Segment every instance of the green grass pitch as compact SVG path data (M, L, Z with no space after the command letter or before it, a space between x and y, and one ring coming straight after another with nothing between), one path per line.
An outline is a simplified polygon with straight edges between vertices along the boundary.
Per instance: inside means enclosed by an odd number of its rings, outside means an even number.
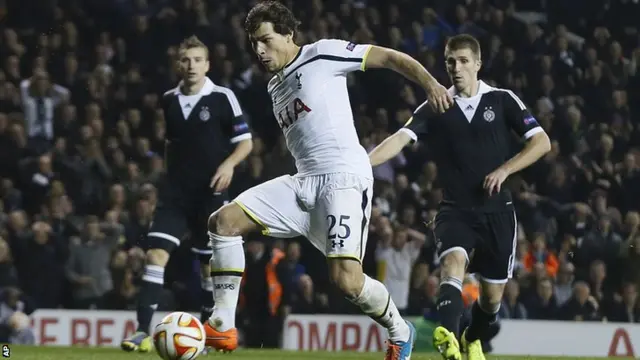
M125 353L118 349L111 348L69 347L41 347L11 346L10 358L21 360L51 360L55 359L66 360L156 360L161 359L154 353ZM320 352L295 352L276 350L239 350L231 354L220 354L214 353L198 357L199 360L209 359L232 360L300 360L339 359L383 360L384 354L380 353L366 353L344 352L340 353ZM487 359L504 360L545 360L549 359L572 360L595 360L599 358L540 357L516 357L512 356L506 357L488 356ZM412 360L441 360L439 356L432 354L413 353Z

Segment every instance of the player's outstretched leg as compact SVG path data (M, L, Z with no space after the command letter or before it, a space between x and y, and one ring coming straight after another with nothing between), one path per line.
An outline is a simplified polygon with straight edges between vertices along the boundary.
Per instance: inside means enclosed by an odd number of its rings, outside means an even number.
M389 333L388 349L385 358L387 360L406 360L410 359L415 340L415 329L413 325L403 319L385 286L380 282L371 278L363 273L361 264L353 259L335 258L328 260L331 280L345 295L350 301L359 307L367 315L387 329Z
M210 216L208 223L209 236L213 253L210 264L213 283L213 291L214 305L213 312L209 320L204 324L207 335L206 345L219 351L230 352L236 349L238 345L237 330L235 324L235 315L239 297L241 281L245 266L245 258L242 235L258 229L258 225L254 223L236 203L229 203L218 210Z
M498 315L505 284L499 283L482 281L481 291L481 295L472 307L472 316L470 325L464 332L461 338L462 348L468 355L468 360L485 360L481 343L483 339L488 338L498 320Z
M466 252L461 248L457 249L447 252L445 251L441 257L441 277L440 290L437 304L437 308L440 321L440 325L434 330L433 337L433 344L435 348L442 356L446 360L459 360L462 358L460 349L460 345L457 339L459 334L460 318L464 308L461 292L467 261L467 257Z
M137 314L138 327L135 333L121 341L121 348L126 351L134 351L147 352L152 350L152 342L149 333L150 324L157 305L158 298L160 298L163 290L164 271L169 258L169 253L163 249L154 248L147 251L146 256L146 264L144 273L142 279L142 284L138 295ZM148 235L152 236L153 232Z

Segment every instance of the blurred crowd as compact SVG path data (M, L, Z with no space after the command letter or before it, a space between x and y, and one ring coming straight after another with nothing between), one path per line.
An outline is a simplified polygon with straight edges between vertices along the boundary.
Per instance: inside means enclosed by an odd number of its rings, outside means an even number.
M272 112L266 86L269 77L254 60L242 25L251 1L168 0L128 0L108 1L41 0L1 3L0 148L0 337L20 337L25 315L38 308L134 309L140 272L144 264L145 235L157 200L156 180L162 175L165 120L159 105L160 96L179 82L173 65L179 41L194 33L210 47L211 80L234 90L255 133L254 153L236 170L232 194L295 169ZM533 167L509 179L518 212L516 275L508 284L501 312L504 318L640 322L640 314L640 108L640 5L634 0L575 1L509 0L322 0L286 2L304 23L296 39L302 44L328 37L387 46L406 52L422 62L443 84L449 84L441 58L447 35L470 33L482 40L483 78L489 84L513 90L529 107L552 138L552 151ZM403 313L437 319L434 306L439 282L432 221L442 194L437 170L425 145L418 144L373 171L377 180L364 270L385 283ZM352 312L356 311L329 286L323 257L302 239L279 241L257 235L247 239L247 267L241 310L243 323L256 325L292 313ZM348 76L351 101L361 141L368 151L401 126L424 99L424 92L389 71L372 71ZM199 277L197 259L182 248L171 258L161 310L198 309ZM286 290L277 313L267 311L265 265L279 252L284 255L276 274ZM465 301L470 305L477 296L477 281L470 275L465 281ZM543 13L547 21L535 22L521 13L532 11ZM522 146L514 137L514 154Z

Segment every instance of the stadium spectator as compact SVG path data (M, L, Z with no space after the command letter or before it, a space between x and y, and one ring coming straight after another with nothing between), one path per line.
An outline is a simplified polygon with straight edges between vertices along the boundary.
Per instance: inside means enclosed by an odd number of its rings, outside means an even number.
M51 84L49 76L44 68L44 65L34 65L34 69L39 68L34 72L33 77L23 80L20 85L23 109L29 141L31 142L30 147L37 153L48 150L54 137L54 127L53 123L54 113L57 107L61 104L66 101L70 94L69 90L57 84Z
M429 266L425 263L417 263L412 272L412 276L409 291L408 307L406 313L407 315L414 316L422 315L422 312L424 304L424 289L428 281L429 275Z
M507 284L505 288L505 294L500 310L499 314L501 318L510 319L519 319L523 320L528 318L527 310L524 304L520 300L520 286L517 281L512 279Z
M280 250L274 247L266 246L262 241L250 241L247 245L247 254L245 272L241 285L242 293L239 306L242 310L245 327L246 345L253 347L265 347L270 348L277 347L279 342L278 335L281 327L283 312L291 311L291 298L295 291L290 280L293 274L287 266L278 266L285 258L285 254Z
M13 287L17 287L19 284L18 274L13 262L11 251L7 242L0 236L0 290L10 286Z
M73 285L73 294L74 308L81 309L86 309L103 307L102 301L105 294L113 289L113 282L109 268L112 252L120 240L124 228L119 224L107 224L101 229L99 219L95 216L88 216L85 222L83 231L80 237L71 238L70 252L66 267L66 273L69 280Z
M68 239L63 239L53 233L50 225L43 221L36 221L30 226L26 225L27 217L23 212L15 212L13 220L15 235L11 237L12 250L20 278L20 286L24 293L32 299L38 308L56 308L62 303L64 283L64 265L69 253L69 246Z
M319 293L315 293L313 281L309 275L303 274L297 278L297 286L294 291L294 298L292 301L292 313L301 314L310 314L327 313L329 310L328 298L326 294Z
M33 345L35 342L35 337L33 331L29 326L29 320L28 315L32 313L35 309L26 297L22 294L20 290L14 287L9 287L0 292L0 341L6 343L28 345Z
M300 277L306 274L306 269L304 265L300 264L301 252L301 248L299 243L295 241L291 241L286 247L286 255L278 265L278 267L285 267L281 271L291 275L290 285L293 289L298 282Z
M600 305L594 296L592 296L589 286L586 282L579 281L574 284L574 289L572 297L557 311L559 311L558 315L560 319L564 320L587 321L597 321L601 319L600 309Z
M558 271L559 264L556 255L551 252L547 247L546 239L544 234L539 233L533 235L533 243L529 250L524 257L524 266L527 271L531 272L536 264L542 264L544 267L548 276L555 278Z
M572 263L568 262L563 262L558 271L556 279L556 283L554 287L554 292L556 300L558 307L568 301L571 296L573 287L575 267Z
M552 279L543 277L544 278L539 279L533 290L528 290L532 293L529 294L523 299L529 318L539 320L547 320L556 319L558 315L558 309L559 307L555 299Z
M388 289L391 297L393 299L401 314L405 314L408 310L411 278L411 273L417 260L420 255L420 251L426 239L426 235L417 231L417 236L413 238L414 233L402 225L398 225L383 239L377 245L377 249L374 255L378 263L379 268L378 273L378 277Z

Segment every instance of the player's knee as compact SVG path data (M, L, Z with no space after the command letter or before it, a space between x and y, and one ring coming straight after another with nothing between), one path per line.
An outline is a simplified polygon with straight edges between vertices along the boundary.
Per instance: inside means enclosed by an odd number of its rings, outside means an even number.
M359 296L364 284L364 277L361 265L359 262L349 259L329 259L329 274L331 283L343 292L346 297L350 299L353 299Z
M462 249L449 252L442 256L440 261L441 271L441 277L451 277L459 279L463 279L464 278L467 262L467 253Z
M146 253L146 261L147 265L155 265L165 267L169 259L169 254L166 250L162 249L149 249Z
M229 203L210 215L208 222L208 232L222 236L240 236L245 234L253 228L253 224L252 222L238 205L234 203Z

